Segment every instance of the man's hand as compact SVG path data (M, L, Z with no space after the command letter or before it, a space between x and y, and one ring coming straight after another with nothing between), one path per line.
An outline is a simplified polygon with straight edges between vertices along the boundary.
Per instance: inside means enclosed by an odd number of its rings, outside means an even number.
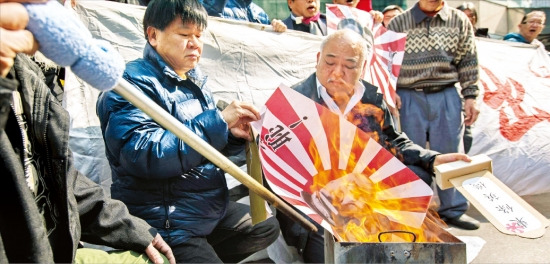
M434 161L433 166L435 169L435 166L442 164L456 161L461 160L466 162L470 162L471 160L469 156L465 154L459 153L447 153L449 154L445 154L437 155Z
M251 141L252 139L252 137L250 135L250 125L247 123L234 127L230 129L230 131L235 137L240 138L246 139L247 141Z
M151 244L145 249L145 252L150 260L154 263L157 264L162 264L164 261L160 253L164 254L164 256L168 259L170 264L176 264L175 259L171 249L162 238L158 233L153 240Z
M373 18L374 22L377 23L381 23L383 21L384 15L383 16L382 12L374 10L372 10L369 12Z
M388 107L393 116L397 118L400 116L399 111L401 108L401 100L399 95L397 94L396 93L395 103L396 107L392 107L388 105Z
M229 128L234 136L239 138L243 138L247 140L251 140L249 132L249 122L256 121L260 119L260 115L257 109L251 104L237 101L234 101L226 107L221 113Z
M19 3L5 3L5 1L0 0L0 13L0 75L5 78L14 63L14 59L17 53L22 52L29 54L33 54L38 49L38 45L33 36L32 33L24 29L27 25L29 18L26 9Z
M480 112L477 106L477 103L475 99L469 98L471 99L466 99L464 103L465 119L465 125L468 126L472 125L477 119L479 115Z
M287 26L280 20L276 19L273 19L271 22L272 27L275 32L285 32L287 30Z
M77 4L77 0L70 0L71 6L73 9L75 8ZM62 4L65 5L65 2L68 0L62 0Z

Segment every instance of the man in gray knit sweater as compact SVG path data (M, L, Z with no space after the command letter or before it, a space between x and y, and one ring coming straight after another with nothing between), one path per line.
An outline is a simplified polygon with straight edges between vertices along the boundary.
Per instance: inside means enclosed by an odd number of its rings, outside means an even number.
M479 91L477 85L479 79L477 53L473 28L466 15L460 11L451 7L442 0L419 0L412 8L394 18L388 25L389 30L407 33L407 38L404 57L397 83L397 92L400 99L397 103L400 112L401 128L413 142L421 146L426 146L428 141L430 149L443 153L463 152L463 141L464 126L473 124L480 113L475 101ZM465 229L479 229L479 222L463 213L468 209L468 202L455 188L446 190L437 189L440 200L439 214L446 223ZM455 84L460 84L460 92L464 100L464 106Z

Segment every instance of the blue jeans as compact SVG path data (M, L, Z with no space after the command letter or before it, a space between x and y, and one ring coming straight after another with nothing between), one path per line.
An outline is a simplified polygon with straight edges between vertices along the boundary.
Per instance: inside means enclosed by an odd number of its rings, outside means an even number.
M279 225L275 217L271 217L253 226L249 211L250 213L250 206L234 202L229 202L226 214L218 224L211 234L206 237L194 237L176 246L172 246L173 253L178 263L235 263L262 249L266 248L277 239L280 232Z
M397 92L401 99L402 103L400 113L401 129L413 142L423 147L429 142L431 149L443 153L447 153L464 152L463 138L464 130L464 123L462 109L462 101L455 87L451 86L441 91L429 94L422 92L409 89L398 89ZM453 218L461 216L468 208L468 203L464 196L454 188L443 190L437 187L438 194L440 201L439 215L443 218ZM429 185L433 181L431 176L422 176L418 172L411 168L421 178Z

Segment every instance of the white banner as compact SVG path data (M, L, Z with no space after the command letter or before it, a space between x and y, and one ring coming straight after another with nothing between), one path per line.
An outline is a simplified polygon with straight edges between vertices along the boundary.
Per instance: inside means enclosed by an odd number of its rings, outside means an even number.
M481 81L479 85L483 92L478 101L480 106L481 113L473 129L473 144L469 155L484 154L490 156L493 161L494 175L519 195L524 195L550 192L550 178L547 173L550 167L550 59L545 50L540 46L521 44L480 38L477 43L480 66Z
M550 177L545 176L550 165L550 60L544 51L533 46L478 38L478 48L482 81L479 86L486 91L479 99L481 114L473 129L474 139L470 155L485 153L493 159L495 176L520 195L550 192ZM203 39L205 44L200 64L201 69L208 77L208 85L213 92L215 99L229 102L235 99L252 102L260 108L281 82L289 87L315 71L316 57L322 37L296 31L274 33L269 26L215 18L210 18ZM140 57L145 43L141 21L143 17L144 7L105 1L78 1L77 13L95 37L111 42L127 62ZM103 146L97 146L99 122L94 108L97 92L89 92L91 88L84 84L72 83L68 79L66 91L69 96L67 106L72 118L72 131L88 132L92 141L87 140L80 132L77 139L71 133L71 146L76 145L85 150L74 154L95 157L95 163L81 170L86 174L102 173L99 178L111 177L105 174L105 162L96 162L97 158L104 159ZM72 98L86 98L86 104L75 102Z

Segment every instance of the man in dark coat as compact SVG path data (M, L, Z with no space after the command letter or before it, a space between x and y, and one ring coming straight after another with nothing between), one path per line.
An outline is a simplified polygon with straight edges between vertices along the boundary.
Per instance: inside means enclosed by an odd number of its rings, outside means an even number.
M72 154L68 146L69 140L69 115L51 93L39 66L23 53L14 58L18 52L32 53L36 48L32 34L24 29L29 18L24 7L17 3L2 3L0 9L0 49L0 134L0 210L3 214L0 218L0 263L16 262L21 263L51 263L55 262L74 263L80 241L122 249L145 253L155 263L163 263L159 250L174 264L174 260L171 250L154 228L150 226L144 221L129 214L123 203L107 197L100 186L77 171L73 165Z
M316 72L303 81L291 87L292 88L357 125L362 130L391 152L429 185L433 181L433 166L457 160L470 161L468 155L457 153L443 154L423 148L415 144L403 133L396 131L392 117L383 99L383 95L378 92L378 88L359 78L364 72L367 61L366 56L370 51L364 38L353 30L343 29L335 32L325 38L321 45L321 50L317 55ZM289 244L297 247L305 262L312 263L324 262L323 237L323 229L312 220L320 231L316 233L306 231L283 214L277 214L283 235ZM359 109L369 109L367 112Z
M315 35L319 35L326 36L327 32L326 15L320 13L320 0L287 0L288 7L291 13L283 22L288 29L296 30L304 32L308 32Z

